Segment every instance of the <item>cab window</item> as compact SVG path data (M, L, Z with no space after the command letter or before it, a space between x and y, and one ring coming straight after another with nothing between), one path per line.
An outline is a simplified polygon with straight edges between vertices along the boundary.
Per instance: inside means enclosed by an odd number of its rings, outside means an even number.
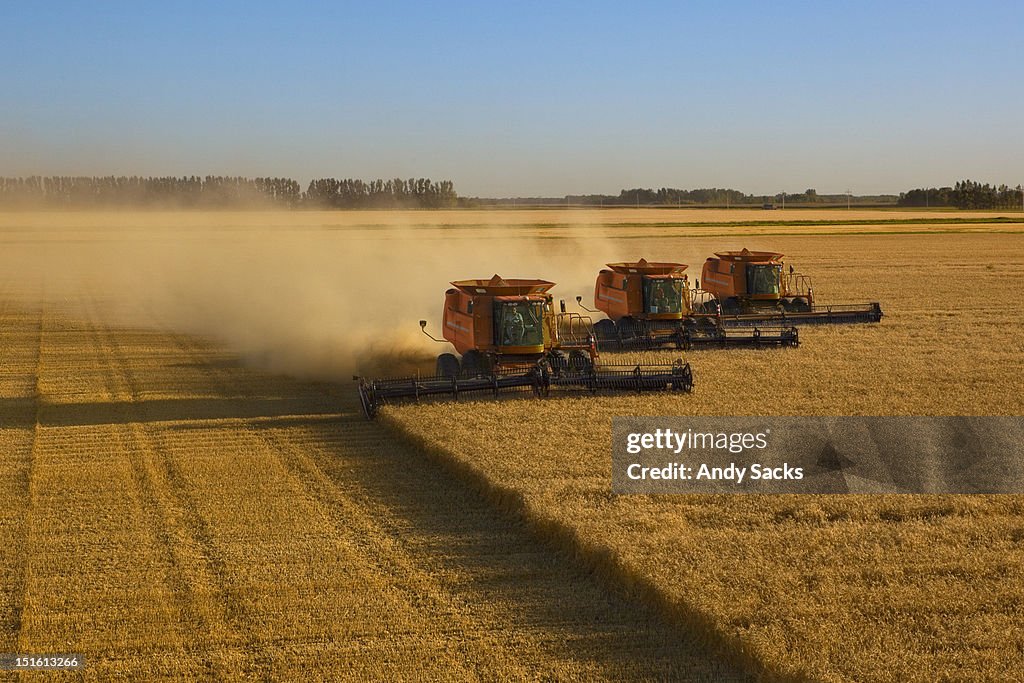
M747 269L747 276L748 294L754 295L758 294L765 295L778 295L780 292L781 266L777 265L750 265Z
M497 311L495 316L496 330L496 337L500 346L538 346L543 344L542 308L543 304L539 302L496 302Z
M683 284L682 280L664 279L656 279L644 278L644 300L646 312L650 314L669 313L682 313L682 290Z

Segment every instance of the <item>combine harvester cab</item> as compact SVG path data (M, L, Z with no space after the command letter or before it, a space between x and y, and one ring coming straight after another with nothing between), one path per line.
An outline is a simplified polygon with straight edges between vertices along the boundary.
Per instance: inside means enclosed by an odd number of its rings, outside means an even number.
M765 323L824 324L880 322L882 314L879 302L822 305L815 303L810 277L796 272L791 265L785 273L782 253L743 250L719 252L705 262L702 273L700 296L704 299L697 305L703 312L720 314L724 326L751 326Z
M576 389L594 392L601 390L678 390L689 392L692 388L692 374L689 364L680 360L668 365L601 365L590 319L577 313L565 313L564 301L556 314L550 290L555 283L534 279L504 279L496 275L490 279L454 281L446 293L442 322L442 339L436 339L426 331L426 320L420 321L421 329L434 341L451 343L458 354L444 353L438 356L434 376L373 379L357 377L360 400L366 417L373 418L382 404L441 395L457 401L461 396L497 395L514 390L530 392L535 396L547 396L551 389Z
M685 264L651 262L641 259L636 262L609 263L599 274L595 286L595 307L609 317L594 323L598 347L603 350L710 347L795 346L799 344L798 329L791 326L765 326L750 330L728 329L722 325L716 312L694 312ZM582 307L582 296L576 299Z

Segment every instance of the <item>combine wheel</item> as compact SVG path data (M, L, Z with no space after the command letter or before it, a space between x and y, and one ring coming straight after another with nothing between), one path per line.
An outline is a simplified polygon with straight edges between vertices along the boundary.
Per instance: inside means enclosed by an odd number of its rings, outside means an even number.
M783 310L787 312L806 312L810 311L810 307L807 304L805 299L794 297L781 299Z
M593 368L593 364L589 355L579 350L573 350L570 354L568 360L569 368L575 372L590 372Z
M731 297L724 300L721 304L722 313L726 315L733 315L741 313L742 309L738 299L734 297Z
M490 375L491 371L489 359L486 355L476 350L470 350L463 354L462 365L462 375L465 377L473 377L481 375Z
M453 378L458 376L460 372L460 364L458 359L454 354L446 353L438 356L436 363L436 372L437 376L447 378Z
M716 299L710 299L700 303L698 303L693 312L719 316L722 312Z
M811 307L806 300L801 298L793 299L792 310L795 312L811 312Z
M639 323L631 317L625 317L619 320L617 327L621 340L631 340L637 337L639 332Z
M595 335L598 341L605 341L617 339L616 327L614 322L609 319L602 319L593 324Z
M564 352L558 351L553 351L548 356L548 362L551 369L556 375L560 374L569 368L569 361Z

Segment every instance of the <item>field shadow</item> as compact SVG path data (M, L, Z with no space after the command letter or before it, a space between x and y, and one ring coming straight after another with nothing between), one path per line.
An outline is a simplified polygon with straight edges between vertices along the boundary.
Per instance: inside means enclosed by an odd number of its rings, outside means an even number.
M303 424L319 437L319 448L309 453L319 467L340 490L356 489L375 505L385 507L394 521L393 536L414 556L437 568L435 577L469 606L478 601L492 609L510 637L517 632L536 634L549 652L524 654L524 659L572 661L613 680L754 681L724 656L709 652L706 642L663 616L656 608L627 595L624 590L594 575L564 551L538 538L518 516L501 510L447 468L401 442L378 423L364 420L354 400L341 399L346 414L329 422L310 417ZM352 451L344 446L347 441L379 443L379 448Z
M0 402L0 429L21 428L31 428L35 426L37 405L37 399L33 397L1 397Z
M316 397L297 396L293 397L248 397L159 399L113 402L51 403L44 402L39 405L38 418L41 427L62 427L161 422L188 422L195 426L209 420L270 418L292 416L329 415L338 408ZM0 410L5 416L8 411L21 418L26 426L34 425L36 418L34 401L31 411L11 409L0 402Z
M337 426L339 419L337 405L332 412L309 412L300 414L295 413L267 416L251 416L240 418L250 420L244 424L246 429L256 431L289 428L306 428L324 426ZM186 432L208 430L210 426L201 422L183 422L179 424L171 424L166 427L171 430Z

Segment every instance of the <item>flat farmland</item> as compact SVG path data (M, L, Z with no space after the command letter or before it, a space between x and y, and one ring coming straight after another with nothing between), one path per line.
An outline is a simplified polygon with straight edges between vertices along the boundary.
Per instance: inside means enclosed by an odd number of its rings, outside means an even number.
M1018 214L857 211L545 211L474 212L0 213L0 503L1 509L0 652L84 652L87 678L306 678L739 680L753 671L783 678L837 680L997 680L1024 664L1024 496L613 497L610 493L610 427L612 415L1022 414L1021 312L1009 303L1024 284L1024 227ZM440 348L420 335L416 319L435 327L448 280L501 275L554 279L559 297L588 296L605 261L644 257L698 264L714 250L743 247L781 250L814 279L819 301L881 300L886 316L880 325L802 329L799 349L690 353L698 387L691 396L618 396L387 407L379 424L363 421L354 399L353 372L427 368ZM673 354L610 354L608 360L667 360Z
M651 236L639 251L632 240L622 240L622 258L665 258L745 246L783 251L814 277L819 302L881 300L886 315L880 325L803 328L799 349L691 352L696 387L692 396L654 395L407 406L388 409L384 420L460 471L493 487L494 499L521 511L539 529L591 558L591 562L676 614L680 622L719 635L771 674L801 680L1004 680L1008 671L1024 671L1024 496L611 496L611 417L621 415L1021 415L1024 404L1024 346L1019 333L1024 318L1010 295L1024 286L1024 237L1008 234L962 235L893 235L750 236L711 241L704 238ZM666 361L673 353L605 354L610 361ZM495 438L512 430L516 438Z
M92 309L92 299L39 305L7 288L2 312L0 390L2 591L0 595L0 651L24 653L83 652L87 680L132 679L511 679L676 678L744 680L729 667L714 660L690 636L604 586L532 537L514 520L494 510L478 495L362 418L350 391L252 371L218 347L174 332L109 327L96 317L65 317Z

